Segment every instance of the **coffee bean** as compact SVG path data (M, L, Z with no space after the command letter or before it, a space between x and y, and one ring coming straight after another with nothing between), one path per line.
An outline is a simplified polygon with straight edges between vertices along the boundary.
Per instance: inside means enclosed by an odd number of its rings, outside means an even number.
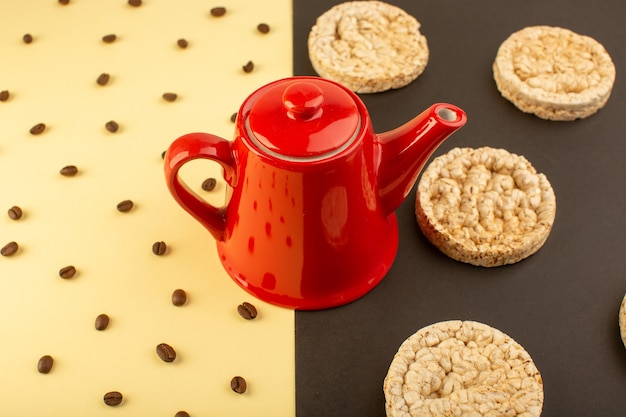
M0 101L2 101L3 102L8 100L10 96L10 94L8 90L3 90L1 91L0 92Z
M110 121L108 121L105 125L106 130L112 133L114 133L118 131L119 130L119 126L118 123L112 120Z
M69 4L70 0L58 0L58 3L62 5L66 5Z
M232 114L230 118L231 122L235 123L238 115L238 113L236 112Z
M169 345L165 343L160 343L160 344L156 346L156 352L160 359L164 361L165 362L173 362L176 358L176 353L174 349Z
M207 191L211 191L215 189L217 182L215 178L206 178L208 179L204 180L201 186L203 190Z
M74 176L78 173L78 169L76 166L72 165L66 165L68 166L64 166L60 171L60 174L64 176Z
M126 212L130 211L133 207L134 205L133 201L128 199L129 200L124 200L118 203L117 206L117 210L121 212Z
M240 376L236 376L232 378L230 383L231 389L235 392L239 394L243 394L247 389L247 383L245 379Z
M18 206L14 206L8 209L8 216L13 220L20 220L23 214L22 209Z
M182 289L176 289L172 294L172 301L173 305L178 306L182 306L186 303L187 299L187 295L186 292Z
M28 44L32 43L33 39L32 35L27 33L28 34L23 35L23 39L22 37L24 43Z
M171 102L176 101L177 97L178 97L176 93L167 92L162 95L162 97L163 99L169 102Z
M161 159L164 159L167 152L168 151L162 151L161 155Z
M105 330L108 326L110 322L110 317L106 314L101 314L96 317L95 322L95 326L96 330L100 331Z
M102 37L102 41L106 43L113 43L117 38L115 34L109 34Z
M188 41L186 40L187 39L181 38L177 40L177 45L182 49L184 49L188 47Z
M175 415L174 417L190 417L189 413L185 411L178 411Z
M248 61L242 68L245 73L249 73L253 71L254 67L254 65L252 61Z
M39 123L35 125L30 129L30 133L33 135L38 135L44 132L46 128L46 125L43 123Z
M110 75L107 73L103 73L99 75L96 81L98 85L104 86L104 85L108 84L108 83L110 79Z
M59 270L59 276L64 279L68 279L73 278L76 274L76 269L74 266L70 265L65 267L64 267Z
M44 355L39 359L37 367L39 373L46 374L48 374L51 370L53 366L54 361L52 357L49 355Z
M161 241L157 241L159 242L155 242L152 246L152 252L156 255L160 256L165 254L167 250L167 246L165 242Z
M128 0L128 4L134 7L138 7L142 5L142 0Z
M251 320L257 317L257 311L254 305L251 304L247 302L244 302L238 306L237 309L238 312L241 317L247 320Z
M220 17L226 14L226 8L224 7L213 7L210 12L212 16L216 17Z
M103 399L105 404L109 406L115 406L119 405L122 401L123 400L123 396L120 392L116 391L112 391L105 393Z
M260 23L259 25L258 23L257 30L261 33L265 34L269 33L270 29L269 25L265 23Z
M6 257L14 255L19 249L19 245L14 241L8 242L5 246L0 249L0 253L2 256L6 256Z

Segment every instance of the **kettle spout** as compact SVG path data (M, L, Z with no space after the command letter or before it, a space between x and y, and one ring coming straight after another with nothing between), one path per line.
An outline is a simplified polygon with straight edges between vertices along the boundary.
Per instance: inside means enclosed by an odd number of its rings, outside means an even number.
M378 192L382 207L387 215L395 211L408 195L423 167L431 155L449 136L466 123L467 117L463 110L451 104L439 103L433 105L429 108L404 125L392 130L378 135L378 141L380 148L380 160L378 174Z

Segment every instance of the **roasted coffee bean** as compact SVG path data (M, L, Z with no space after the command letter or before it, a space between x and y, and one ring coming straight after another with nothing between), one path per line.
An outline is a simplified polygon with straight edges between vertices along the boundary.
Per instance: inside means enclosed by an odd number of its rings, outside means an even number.
M236 112L232 114L230 118L231 122L235 123L237 118L238 113Z
M20 246L14 241L8 242L5 246L0 249L0 253L2 256L6 256L6 257L14 255L18 250Z
M18 220L22 218L23 213L22 209L18 206L14 206L8 209L8 216L13 220Z
M236 376L232 378L230 383L231 389L235 392L239 394L243 394L247 389L247 383L245 379L240 376Z
M74 176L78 173L78 169L76 166L72 165L69 165L65 166L60 170L60 174L64 176Z
M108 121L105 125L106 130L112 133L114 133L118 131L119 130L119 126L118 123L112 120L110 121Z
M142 5L142 0L128 0L128 4L134 7L138 7Z
M162 151L161 155L161 159L164 159L167 152L168 151Z
M28 34L23 35L23 39L22 37L24 43L28 44L32 43L33 39L32 35L27 33Z
M238 312L241 317L247 320L251 320L257 317L257 311L255 307L255 306L250 303L246 302L244 302L238 306L237 309Z
M48 374L51 370L53 366L54 361L52 357L49 355L44 355L39 359L37 367L39 373L46 374Z
M253 71L254 67L254 65L252 61L248 61L242 68L245 73L249 73Z
M165 343L160 343L160 344L156 346L156 352L160 359L164 361L165 362L173 362L176 358L176 353L174 349L169 345Z
M171 102L176 101L176 100L178 97L176 93L167 92L163 94L162 97L165 101Z
M123 400L123 396L120 392L116 391L112 391L105 393L103 399L105 404L109 406L115 406L119 405L122 401Z
M59 270L59 276L64 279L68 279L72 278L76 275L76 271L77 272L75 267L71 265L67 265L69 266L64 267Z
M62 5L66 5L69 4L70 0L58 0L58 3Z
M10 96L10 94L8 90L3 90L1 91L0 92L0 101L4 101L3 102L8 100Z
M174 417L190 417L190 414L188 412L184 411L178 411L175 415Z
M220 17L226 14L226 8L224 7L213 7L210 12L212 16L216 17Z
M110 79L110 75L107 73L103 73L99 75L96 81L98 85L104 86L104 85L108 84L108 83Z
M184 49L188 47L188 42L186 39L182 38L181 38L177 40L177 45L182 49Z
M155 242L152 246L152 252L156 255L160 256L165 254L167 250L167 246L165 242L161 241L157 241L159 242Z
M116 206L118 211L123 212L127 212L131 210L133 208L134 204L132 200L128 199L120 202Z
M38 135L44 132L46 128L46 125L43 123L39 123L35 125L30 129L30 133L33 135Z
M117 38L118 37L114 34L109 34L102 37L102 41L106 43L114 43Z
M201 186L203 190L207 191L211 191L215 189L217 183L216 179L211 177L204 180Z
M257 30L261 33L265 34L269 33L270 29L269 25L265 23L260 23L259 25L258 23Z
M187 301L187 296L186 292L182 289L176 289L172 294L172 304L176 306L183 306Z
M110 322L110 317L106 314L101 314L96 317L95 322L95 326L96 330L100 331L105 330L108 326Z

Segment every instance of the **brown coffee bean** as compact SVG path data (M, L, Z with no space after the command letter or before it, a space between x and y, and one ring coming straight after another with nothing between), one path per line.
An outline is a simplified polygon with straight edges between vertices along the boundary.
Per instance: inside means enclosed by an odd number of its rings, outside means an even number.
M14 206L8 209L8 216L13 220L18 220L22 218L23 213L22 209L18 206Z
M108 326L110 322L110 317L106 314L101 314L96 317L95 322L95 326L96 330L100 331L105 330Z
M188 412L184 411L178 411L175 415L174 417L190 417L190 414Z
M0 249L0 253L1 255L6 257L14 255L19 249L19 245L14 241L8 242L5 246Z
M167 92L163 94L162 97L165 101L171 102L176 101L177 97L178 97L176 93Z
M30 129L30 133L33 135L38 135L44 132L46 128L46 125L43 123L39 123L35 125Z
M1 91L0 92L0 101L2 101L3 102L8 100L10 96L10 94L8 90L3 90Z
M105 125L106 130L112 133L114 133L118 131L119 129L119 124L116 122L112 120L110 121L108 121Z
M206 178L208 179L204 180L201 186L203 190L207 191L211 191L215 189L217 182L215 178Z
M260 33L265 34L269 33L270 29L269 25L265 23L260 23L259 25L258 23L257 29Z
M249 73L253 71L254 67L254 63L252 61L248 61L242 68L245 73Z
M247 383L245 379L240 376L236 376L232 378L230 383L231 389L235 392L239 394L243 394L247 389Z
M134 7L138 7L142 5L142 0L128 0L128 4Z
M59 276L64 279L68 279L72 278L76 275L76 271L77 272L75 267L71 265L64 267L59 270Z
M123 396L120 392L116 391L113 391L105 393L103 399L105 404L109 406L116 406L120 404L123 400Z
M232 114L230 118L231 122L235 123L238 115L238 113L236 112Z
M115 34L108 34L102 37L102 41L106 43L112 43L116 41L117 37Z
M58 0L58 3L62 5L66 5L69 4L70 0Z
M107 73L103 73L99 75L96 81L98 85L104 86L104 85L108 84L108 83L110 79L110 75Z
M181 38L177 40L177 45L182 49L184 49L188 47L188 42L186 39L182 38Z
M156 255L160 256L165 254L167 250L167 246L166 243L162 241L157 241L159 242L155 242L152 246L152 252Z
M124 200L118 203L116 207L118 211L122 212L126 212L130 211L133 208L134 204L132 200L126 199L128 200Z
M156 346L156 352L160 359L164 361L165 362L173 362L176 358L176 353L174 349L169 345L165 343L160 343L160 344Z
M78 168L74 165L66 165L68 166L64 166L60 171L60 174L64 176L75 176L78 172Z
M23 39L22 37L24 43L28 44L32 43L33 39L32 35L27 33L28 34L23 35Z
M54 361L52 357L49 355L44 355L39 359L37 367L39 373L46 374L48 374L51 370L53 366Z
M176 289L172 294L172 304L176 306L183 306L187 301L187 296L186 292L182 289Z
M250 303L246 302L244 302L238 306L237 309L238 312L241 317L247 320L251 320L257 317L257 311L255 307L255 306Z
M224 7L213 7L210 12L212 16L216 17L220 17L225 15L226 13L226 8Z

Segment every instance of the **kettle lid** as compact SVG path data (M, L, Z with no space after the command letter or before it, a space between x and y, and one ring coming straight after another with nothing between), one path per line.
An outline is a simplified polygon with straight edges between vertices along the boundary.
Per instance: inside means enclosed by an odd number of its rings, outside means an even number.
M269 89L262 94L253 105L246 121L249 136L265 152L284 159L313 158L324 158L335 154L346 148L356 137L361 122L358 108L352 96L342 87L331 81L314 77L292 77L270 84Z

